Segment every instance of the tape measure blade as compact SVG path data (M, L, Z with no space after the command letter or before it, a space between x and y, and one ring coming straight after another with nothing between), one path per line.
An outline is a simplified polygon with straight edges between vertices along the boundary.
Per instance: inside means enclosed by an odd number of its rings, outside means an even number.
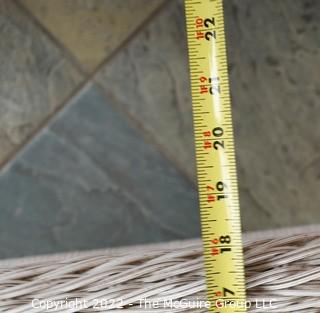
M245 287L238 189L233 132L226 50L223 10L223 0L185 0L185 4L191 85L196 156L200 209L208 298L211 303L211 312L246 312L245 303ZM222 307L228 299L236 304L233 309L230 304Z

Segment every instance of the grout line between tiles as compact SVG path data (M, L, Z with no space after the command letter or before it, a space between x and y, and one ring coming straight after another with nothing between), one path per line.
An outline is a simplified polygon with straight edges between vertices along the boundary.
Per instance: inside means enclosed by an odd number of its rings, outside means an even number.
M123 106L113 105L114 108L125 116L129 122L151 146L154 146L157 150L163 156L170 162L171 162L181 175L182 175L197 189L197 185L192 176L191 176L180 166L178 161L173 156L169 154L166 150L149 131L144 128L142 123L140 122L126 110L120 108ZM171 2L171 0L166 0L150 15L127 39L123 41L121 45L115 50L96 68L95 73L96 73L108 63L112 58L136 36L143 28L151 22L153 18ZM93 75L93 82L103 93L105 97L112 100L111 102L117 103L118 102L112 94L107 91L99 81L95 79L95 75Z
M9 154L4 160L0 162L0 171L2 171L10 162L16 158L16 157L20 152L25 147L40 133L42 129L44 129L57 114L64 108L66 103L70 102L73 98L83 90L88 83L91 83L89 79L85 80L76 87L74 89L71 93L71 94L67 96L65 100L52 111L47 117L43 119L39 125Z
M130 33L128 37L121 42L109 55L96 66L93 72L96 74L96 73L114 58L116 54L129 44L144 28L147 25L166 7L171 0L164 0L150 15L146 17L136 29Z
M142 123L126 110L122 109L123 105L117 105L119 102L112 93L107 91L99 81L93 80L95 86L100 89L106 99L111 100L111 101L107 101L108 105L111 102L111 106L116 110L121 113L121 115L125 117L131 126L138 131L141 136L147 143L155 148L165 159L169 161L182 176L189 181L196 190L197 186L192 176L187 173L180 165L177 159L168 152L166 150L163 145L158 142L157 138L152 135L143 125Z
M84 68L80 62L63 42L62 42L41 23L25 5L18 0L13 0L16 6L20 8L40 30L47 35L52 42L62 51L70 62L80 71L82 75L92 77L106 64L125 46L159 13L171 0L165 0L148 16L143 20L137 28L130 33L128 35L117 47L96 66L92 71L88 71Z
M152 21L155 16L159 14L168 4L171 0L166 0L161 4L112 52L90 73L85 70L80 63L67 47L62 43L42 25L42 23L22 4L19 1L15 0L15 4L23 11L40 30L46 34L53 43L57 45L69 60L81 73L84 77L84 81L77 86L66 99L37 126L25 140L14 149L12 153L0 163L0 169L2 169L15 158L24 147L29 144L40 131L47 126L50 121L64 108L72 98L79 94L86 85L91 82L95 84L103 92L104 96L117 102L112 95L108 94L104 87L96 80L94 78L97 72L102 68L123 48L147 25ZM196 188L196 185L193 179L179 164L175 158L165 151L166 150L162 145L157 142L156 138L145 129L141 123L137 120L126 110L121 110L121 113L125 115L134 128L137 129L144 139L158 150L168 161L172 163L177 170ZM119 112L119 105L115 107Z
M59 48L62 53L67 59L69 61L73 64L72 65L76 67L84 77L88 76L89 74L90 73L86 72L82 65L69 49L44 26L32 13L25 5L18 0L14 0L14 4L25 14L26 14L30 21L32 23L46 36L48 37L51 42Z
M145 20L131 35L128 39L124 41L121 45L102 62L96 68L93 72L89 74L83 69L81 65L78 61L68 49L44 27L32 13L22 4L18 0L14 0L14 4L21 10L29 17L31 22L35 24L44 34L48 36L51 41L60 48L62 52L65 56L80 72L84 80L77 86L74 89L55 109L44 119L41 122L25 139L11 151L8 156L4 158L4 160L0 161L0 170L1 170L14 159L25 146L29 144L32 140L42 129L46 127L51 120L55 117L58 112L62 110L75 95L81 92L85 85L93 81L94 77L101 67L105 65L121 48L125 45L145 26L147 22L155 16L164 6L169 0L164 1L149 17L149 19Z

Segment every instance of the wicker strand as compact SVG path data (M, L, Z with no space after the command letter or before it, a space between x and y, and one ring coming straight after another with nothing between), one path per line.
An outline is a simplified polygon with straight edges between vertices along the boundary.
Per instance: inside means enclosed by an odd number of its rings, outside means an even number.
M132 312L207 312L207 308L158 307L146 305L187 299L189 301L205 301L205 282L203 268L202 249L200 241L186 241L182 243L135 249L124 249L114 253L100 251L72 255L68 258L40 258L30 262L22 262L10 267L0 262L0 312L20 313L61 312L65 313L106 311L119 312L127 311ZM247 296L251 306L249 312L300 312L311 313L320 312L320 231L316 233L285 236L273 239L247 240L244 249L246 269ZM47 309L40 307L40 300L47 304L55 304L58 306ZM258 308L272 299L272 307ZM71 304L80 304L72 308Z

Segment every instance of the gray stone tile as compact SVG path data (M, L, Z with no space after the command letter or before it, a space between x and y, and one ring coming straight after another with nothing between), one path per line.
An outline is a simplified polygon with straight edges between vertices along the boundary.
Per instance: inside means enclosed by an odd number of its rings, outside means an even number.
M227 43L230 68L230 74L240 186L240 197L244 229L250 230L319 222L320 218L318 189L319 185L318 173L320 164L319 147L320 123L318 123L320 86L318 76L320 57L319 1L297 0L293 6L290 0L234 0L225 2L225 17L227 29ZM182 2L173 1L160 15L106 66L98 73L97 78L118 105L139 121L146 133L152 135L156 143L163 147L166 151L189 175L194 177L194 152L192 139L191 106L189 90L186 40Z
M0 5L0 69L1 73L0 90L0 164L44 119L67 97L82 80L82 77L78 70L69 63L61 52L30 20L11 0L1 0Z
M195 177L194 147L193 140L192 119L187 57L187 47L185 29L184 9L182 1L172 1L144 30L139 33L129 45L121 50L112 61L107 64L97 75L97 79L116 100L117 104L130 113L143 127L145 131L165 152L181 169L191 177Z
M149 242L161 241L199 236L199 215L196 192L192 185L181 176L174 167L151 146L145 142L135 130L131 128L123 118L94 86L89 86L61 111L48 128L43 130L23 152L18 156L16 160L2 171L0 178L0 257L37 254L79 249L84 249Z
M277 1L269 0L255 1L251 0L237 1L226 1L227 46L228 46L236 141L239 167L243 223L246 229L258 229L308 223L316 223L320 221L320 213L318 206L320 199L319 189L320 185L319 175L320 167L319 149L320 127L319 119L320 113L319 99L320 91L319 77L320 57L320 31L318 23L320 15L320 1L302 0L293 2L286 0Z

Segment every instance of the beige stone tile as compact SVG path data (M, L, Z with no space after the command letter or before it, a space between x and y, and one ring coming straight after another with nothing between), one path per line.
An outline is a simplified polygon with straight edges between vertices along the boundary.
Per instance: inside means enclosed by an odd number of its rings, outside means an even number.
M163 0L67 0L42 1L36 0L24 0L20 3L28 8L45 27L72 52L86 70L91 71L112 52L129 36L134 32L137 28L153 11L159 7Z
M52 112L70 95L83 79L79 72L64 56L61 52L29 19L11 0L0 1L0 69L1 73L0 90L0 163L4 161L42 122Z

